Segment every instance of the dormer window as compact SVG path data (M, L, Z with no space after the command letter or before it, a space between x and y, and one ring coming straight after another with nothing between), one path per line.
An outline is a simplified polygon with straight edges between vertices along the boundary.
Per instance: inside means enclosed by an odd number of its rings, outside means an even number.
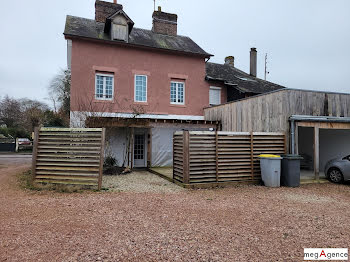
M112 40L120 40L127 41L128 39L128 25L126 20L125 17L124 17L120 15L114 18L112 24L112 30L111 32Z
M110 34L111 40L123 41L128 42L129 36L134 24L133 22L126 14L123 10L120 10L115 13L107 18L106 21L104 30L105 32Z

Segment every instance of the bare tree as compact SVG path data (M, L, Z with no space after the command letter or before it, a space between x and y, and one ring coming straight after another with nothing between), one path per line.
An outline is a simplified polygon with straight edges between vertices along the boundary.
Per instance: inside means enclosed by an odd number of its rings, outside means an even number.
M0 120L8 127L16 127L20 125L22 121L23 117L21 106L20 102L15 99L11 98L10 97L6 95L0 102Z
M26 99L23 99L19 100L23 117L23 122L25 129L31 132L33 131L36 126L40 126L45 120L45 112L49 110L49 108L47 104L38 101L25 98Z
M71 71L69 70L65 70L61 69L60 71L51 81L48 88L50 100L52 101L54 106L55 112L59 112L63 114L69 119L70 109L70 99L71 77Z

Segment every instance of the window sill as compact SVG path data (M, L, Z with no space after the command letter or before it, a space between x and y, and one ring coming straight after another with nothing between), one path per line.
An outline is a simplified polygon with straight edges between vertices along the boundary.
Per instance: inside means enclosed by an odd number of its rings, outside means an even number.
M170 104L171 107L178 107L185 108L188 107L184 104Z
M94 99L93 102L96 103L115 103L114 100L115 99Z
M148 102L140 102L134 101L133 104L139 105L143 105L148 106L149 105Z

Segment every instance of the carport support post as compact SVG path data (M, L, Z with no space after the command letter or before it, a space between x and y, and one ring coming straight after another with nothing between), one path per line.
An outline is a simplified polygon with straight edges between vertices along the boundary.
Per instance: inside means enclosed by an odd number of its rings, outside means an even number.
M319 178L319 128L318 126L314 126L314 170L315 178L318 182Z

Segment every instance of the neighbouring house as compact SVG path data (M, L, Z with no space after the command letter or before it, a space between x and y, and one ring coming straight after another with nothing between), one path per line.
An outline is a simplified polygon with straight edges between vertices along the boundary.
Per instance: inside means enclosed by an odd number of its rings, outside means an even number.
M177 15L163 12L160 7L152 14L153 24L152 30L136 28L132 20L123 9L121 4L96 0L95 6L95 20L71 16L67 16L64 34L67 40L68 54L68 66L72 73L71 88L71 108L70 123L71 127L106 127L106 155L116 157L119 166L143 167L152 166L171 166L173 161L172 137L175 130L217 130L220 126L219 121L208 121L204 119L204 108L213 105L217 105L245 97L278 89L283 87L256 78L256 49L251 50L251 73L247 74L235 68L232 57L228 57L224 65L213 64L208 62L212 55L206 52L189 37L177 35Z
M286 87L276 84L257 78L257 52L256 48L251 48L250 55L250 75L238 69L234 65L234 57L230 56L225 58L225 64L219 64L207 62L206 65L206 78L207 82L214 86L218 86L226 90L226 101L222 102L231 102L236 100L277 90L285 88Z

